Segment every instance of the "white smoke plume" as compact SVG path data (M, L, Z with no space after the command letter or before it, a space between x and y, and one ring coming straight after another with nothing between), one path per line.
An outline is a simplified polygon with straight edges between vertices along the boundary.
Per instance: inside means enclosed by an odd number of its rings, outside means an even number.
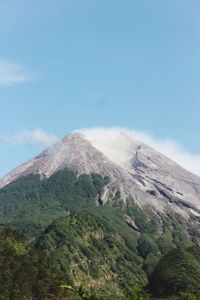
M169 139L161 139L157 138L150 133L146 132L139 131L132 129L114 127L112 128L87 128L79 130L78 131L83 133L87 139L91 141L93 145L105 154L109 158L121 165L125 166L131 155L130 146L135 141L137 145L139 141L150 146L166 156L170 158L184 168L200 176L200 154L193 154L188 151L180 144L177 141Z

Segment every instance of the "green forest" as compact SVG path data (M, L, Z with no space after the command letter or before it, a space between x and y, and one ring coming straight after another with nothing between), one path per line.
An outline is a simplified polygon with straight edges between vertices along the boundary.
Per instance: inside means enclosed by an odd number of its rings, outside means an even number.
M136 205L133 199L127 199L126 205L121 199L120 191L115 194L115 198L101 206L100 196L104 188L109 182L109 178L96 174L77 176L73 171L65 170L56 173L48 179L40 180L39 175L30 175L14 182L0 190L0 264L1 268L0 277L0 298L5 300L38 299L44 300L51 299L122 299L143 300L147 299L194 300L200 300L200 247L196 244L200 236L200 231L191 229L189 233L185 229L184 222L179 215L163 215L157 216L147 210L143 210Z

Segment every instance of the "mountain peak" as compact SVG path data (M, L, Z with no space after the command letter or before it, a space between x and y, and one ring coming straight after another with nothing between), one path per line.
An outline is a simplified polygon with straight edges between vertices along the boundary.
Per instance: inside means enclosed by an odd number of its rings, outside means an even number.
M100 173L104 174L106 169L110 168L115 170L117 167L101 152L93 146L89 140L85 138L84 134L77 132L73 132L62 139L36 156L32 159L24 163L0 179L0 188L18 179L18 178L26 176L30 174L39 174L43 178L48 178L56 172L62 170L66 168L70 169L74 171L79 175L85 173L85 174L96 173Z
M105 191L104 200L113 199L118 190L124 202L131 196L139 206L148 206L152 207L156 210L162 212L167 209L173 210L187 219L191 214L200 218L200 178L187 171L168 158L147 145L142 143L123 132L105 137L100 135L95 136L87 132L74 132L66 136L58 142L30 160L21 165L0 179L0 188L22 177L32 174L39 174L41 178L47 178L58 171L66 168L74 171L77 175L86 174L97 173L110 178L110 182Z
M69 141L70 140L81 140L85 139L85 137L83 133L77 132L73 132L69 134L64 137L61 141L64 142L64 143Z

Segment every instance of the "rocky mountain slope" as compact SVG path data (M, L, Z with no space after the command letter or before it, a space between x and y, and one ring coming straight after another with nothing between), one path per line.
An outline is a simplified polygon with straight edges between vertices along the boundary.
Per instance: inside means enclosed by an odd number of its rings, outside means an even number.
M114 198L118 192L125 203L130 196L139 206L148 208L159 213L172 211L179 214L186 219L193 217L197 222L200 218L200 178L184 169L171 160L147 145L135 140L123 133L118 137L119 143L112 143L100 146L81 133L72 133L64 138L59 142L44 151L29 161L18 167L0 179L0 188L4 187L10 183L22 177L32 174L39 174L41 179L48 178L56 172L67 168L76 172L77 175L95 173L110 177L110 182L105 188L101 196L102 203Z
M81 283L89 290L90 294L94 292L105 297L96 299L114 299L123 299L132 287L140 288L146 285L159 259L169 251L176 248L183 249L200 243L200 178L184 169L160 153L148 146L122 133L117 137L115 141L111 140L103 144L86 135L79 133L73 133L27 162L16 168L0 180L0 227L14 229L25 236L28 241L37 251L49 259L56 272L61 272L66 280L66 286L72 285L76 297Z

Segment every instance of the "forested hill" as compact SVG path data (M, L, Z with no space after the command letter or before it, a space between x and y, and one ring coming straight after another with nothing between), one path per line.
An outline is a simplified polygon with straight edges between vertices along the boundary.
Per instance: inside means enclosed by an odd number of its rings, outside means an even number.
M151 276L150 281L148 287L151 292L155 297L162 298L168 297L173 295L188 294L188 299L200 299L200 247L194 246L186 249L178 249L170 251L167 255L162 258Z
M66 169L58 172L53 175L48 179L41 181L39 175L30 175L23 177L1 189L0 190L0 220L1 226L8 226L16 229L28 237L34 237L41 233L46 227L49 224L58 217L67 215L72 211L80 210L88 208L95 207L102 189L106 184L109 179L97 174L87 175L83 174L77 178L76 174L72 171Z
M69 299L68 296L69 293L65 290L60 288L61 285L65 283L65 278L63 274L54 268L48 258L29 246L19 234L8 229L1 229L0 234L0 300L20 300L24 299L42 300L46 299L50 300L59 299L57 300L65 299Z
M113 299L113 295L117 299L149 299L146 295L148 283L152 273L160 258L171 250L178 248L183 250L199 242L199 228L189 227L184 218L179 215L161 214L139 207L131 197L124 203L119 190L113 192L115 196L104 204L102 200L110 179L99 174L83 174L79 176L71 170L65 169L54 174L49 178L40 179L39 175L29 175L21 178L0 189L0 198L1 248L0 259L1 269L7 271L1 273L0 288L2 292L0 299L23 299L22 294L27 299ZM26 240L21 239L18 235L6 230L7 226L26 236ZM150 292L156 297L171 296L165 293L156 295L152 280ZM199 294L196 290L197 285L195 280L193 297ZM162 282L155 285L162 289ZM174 295L179 294L181 290L174 291ZM20 278L24 278L21 283Z
M146 276L139 266L138 258L131 252L131 246L125 245L125 241L121 235L122 231L118 234L109 227L109 223L106 218L102 224L102 218L84 213L59 219L50 225L39 238L35 246L31 246L17 233L8 229L1 229L0 234L0 299L5 300L31 300L103 300L156 300L160 299L175 300L199 300L200 294L200 248L196 246L183 250L177 249L171 251L163 257L157 265L147 284Z

